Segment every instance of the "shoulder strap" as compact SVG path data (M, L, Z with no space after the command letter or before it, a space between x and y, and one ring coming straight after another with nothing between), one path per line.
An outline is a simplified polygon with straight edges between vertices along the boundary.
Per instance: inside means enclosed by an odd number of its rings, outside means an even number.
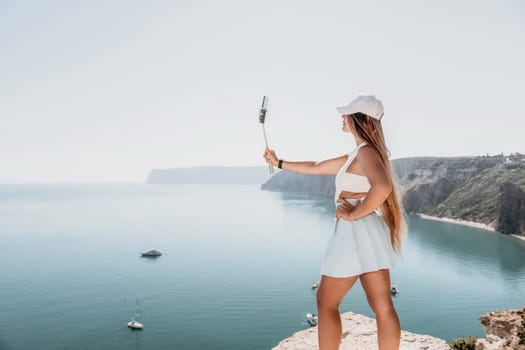
M363 146L364 146L368 144L365 142L363 142L357 146L356 150L357 150Z
M354 149L349 155L349 158L356 155L359 149L363 146L367 144L366 142L363 142L360 144L355 148Z
M344 167L342 167L346 169L353 160L357 155L359 149L363 146L367 144L366 142L363 142L357 146L351 153L349 153L347 160Z
M351 159L352 157L352 159L356 157L357 157L357 156L359 149L368 144L365 142L363 142L357 146L353 152Z

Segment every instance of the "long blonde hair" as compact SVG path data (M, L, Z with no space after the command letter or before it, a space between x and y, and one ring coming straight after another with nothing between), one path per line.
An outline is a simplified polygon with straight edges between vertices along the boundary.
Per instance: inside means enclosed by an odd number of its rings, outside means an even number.
M383 132L380 120L373 118L361 113L356 113L347 116L348 123L351 129L361 138L378 152L392 184L392 191L386 200L380 205L379 210L390 230L391 242L394 249L401 251L402 242L407 232L407 227L400 195L399 186L389 158L389 152L386 146Z

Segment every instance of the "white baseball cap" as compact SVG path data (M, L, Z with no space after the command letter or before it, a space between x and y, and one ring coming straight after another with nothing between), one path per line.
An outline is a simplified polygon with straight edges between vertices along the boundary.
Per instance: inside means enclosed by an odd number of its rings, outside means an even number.
M357 98L350 102L348 106L344 106L336 107L338 112L344 115L358 113L362 113L367 115L380 121L384 113L383 103L373 95L358 95Z

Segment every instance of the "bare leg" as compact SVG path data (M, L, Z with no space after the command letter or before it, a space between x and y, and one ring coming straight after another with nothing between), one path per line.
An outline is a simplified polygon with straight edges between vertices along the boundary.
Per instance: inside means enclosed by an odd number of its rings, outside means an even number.
M392 301L392 297L390 293L390 276L388 268L381 270L367 273L360 275L360 280L367 297L368 302L376 316L376 320L378 332L378 340L379 350L398 350L400 343L400 323Z
M318 328L319 350L338 350L341 342L342 330L341 320L339 312L339 306L345 295L350 290L357 280L358 276L354 276L346 278L336 278L323 275L317 293L318 321Z

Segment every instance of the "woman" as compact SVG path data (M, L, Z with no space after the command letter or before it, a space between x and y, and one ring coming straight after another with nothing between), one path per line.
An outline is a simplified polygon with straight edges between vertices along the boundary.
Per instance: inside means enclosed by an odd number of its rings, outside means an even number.
M400 323L391 298L389 269L403 261L401 246L406 230L405 222L396 183L388 156L381 124L383 113L383 104L373 96L359 96L347 106L337 107L338 112L342 114L343 131L353 134L357 147L349 154L319 162L308 161L294 162L279 159L273 150L265 149L264 156L267 162L282 169L304 174L336 175L336 226L327 246L321 269L321 281L317 294L318 320L318 336L320 350L338 350L340 345L342 329L339 311L339 306L344 297L359 278L367 297L368 302L376 316L379 350L399 349L400 339Z

